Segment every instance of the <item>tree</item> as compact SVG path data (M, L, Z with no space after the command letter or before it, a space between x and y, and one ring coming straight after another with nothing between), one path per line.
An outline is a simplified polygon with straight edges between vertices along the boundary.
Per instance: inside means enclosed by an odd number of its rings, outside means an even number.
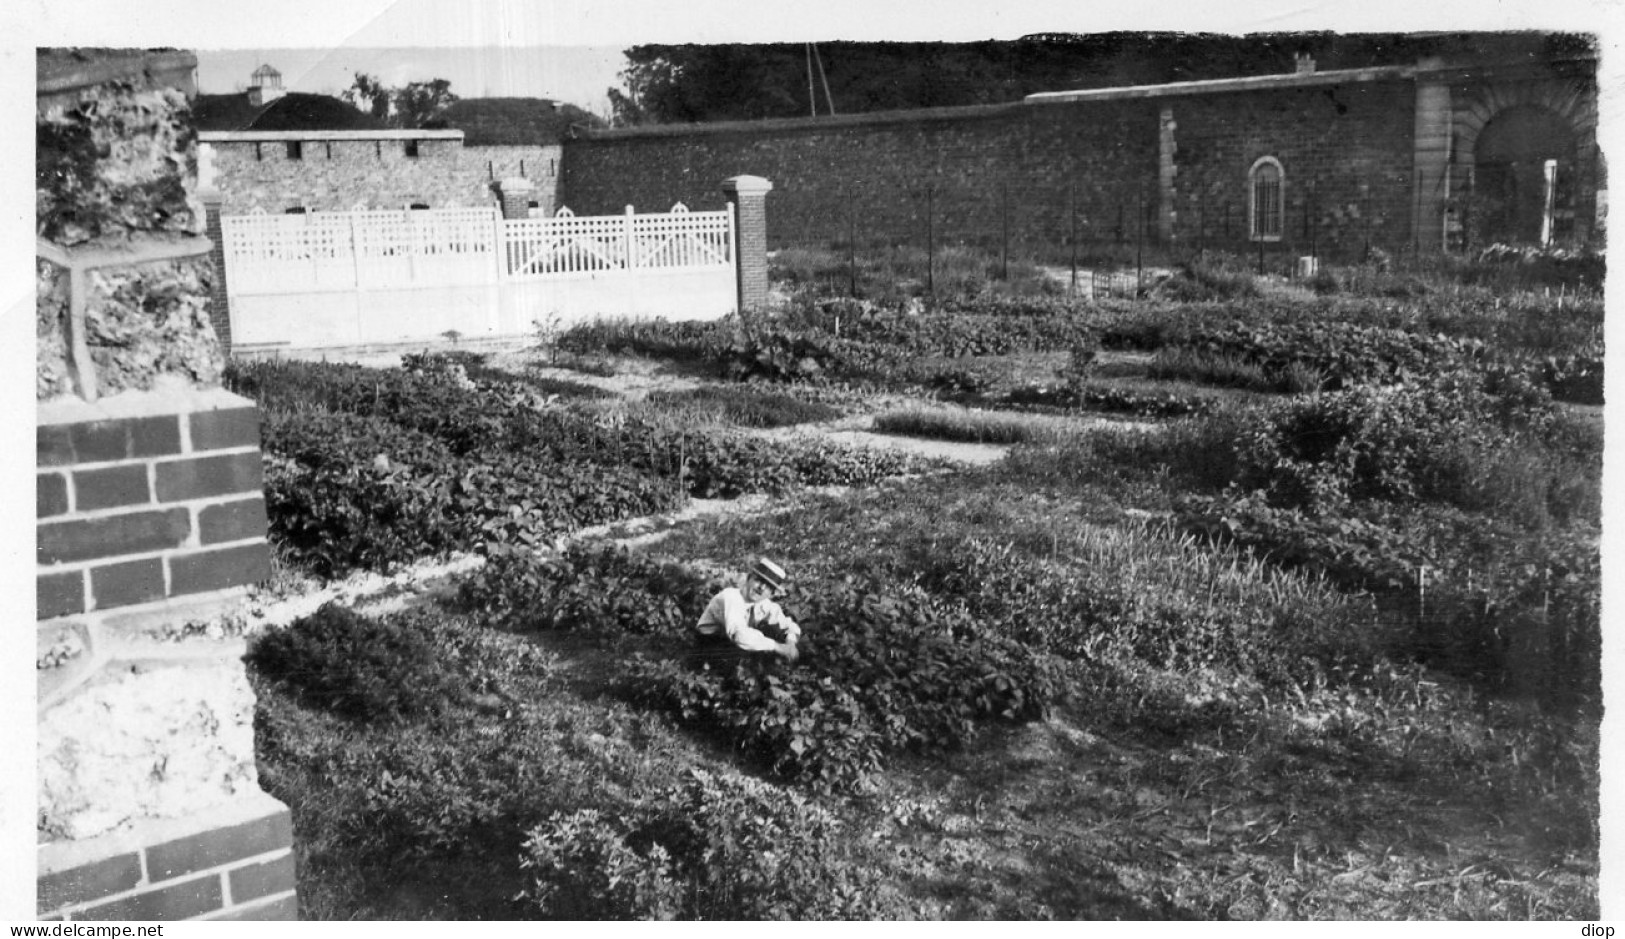
M340 97L360 110L380 120L388 121L390 109L391 93L376 77L364 72L357 72L351 87L345 90Z
M411 82L401 88L387 88L376 77L364 72L357 72L351 87L342 93L343 100L396 128L415 128L429 126L435 122L449 105L460 99L451 91L449 80L437 78L427 82Z
M410 82L404 87L395 91L393 97L393 115L396 126L414 128L432 126L447 106L459 100L450 90L449 80L436 78L428 82Z
M628 65L620 74L626 90L609 89L615 124L678 123L808 116L815 112L808 95L819 100L818 114L829 113L822 101L824 80L838 114L1013 102L1033 93L1290 73L1297 53L1309 53L1320 70L1415 64L1422 56L1513 61L1542 49L1587 50L1596 45L1591 37L1566 34L1506 33L1409 34L1259 33L1245 36L1166 32L1090 34L1039 33L1016 40L951 43L828 42L816 45L824 71L816 91L809 87L807 44L637 45L623 51Z

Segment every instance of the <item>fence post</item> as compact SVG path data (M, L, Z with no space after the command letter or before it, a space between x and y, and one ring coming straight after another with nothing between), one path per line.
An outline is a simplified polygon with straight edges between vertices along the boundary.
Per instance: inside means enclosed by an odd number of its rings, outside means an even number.
M205 232L212 244L210 256L216 272L209 299L210 320L223 354L230 356L232 336L222 215L223 196L215 181L212 145L204 143L198 145L198 181L197 194L205 209Z
M529 202L535 188L530 180L521 176L504 178L498 185L498 190L502 217L506 219L524 219L529 217Z
M624 269L629 272L633 271L636 267L636 250L634 231L634 206L628 204L624 210L623 247L624 259Z
M769 180L756 176L742 175L723 180L722 187L724 196L733 206L736 219L736 258L737 308L739 312L766 307L768 297L768 278L765 197L774 187Z

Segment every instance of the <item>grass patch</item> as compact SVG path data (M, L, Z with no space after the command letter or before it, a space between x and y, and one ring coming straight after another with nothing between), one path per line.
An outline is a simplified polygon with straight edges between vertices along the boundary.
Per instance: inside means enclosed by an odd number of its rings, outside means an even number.
M702 412L713 413L728 422L742 426L758 428L773 428L834 420L842 416L842 410L821 402L804 400L782 392L761 390L749 387L710 385L686 391L656 391L647 396L648 403L662 407L691 407Z
M977 443L1008 444L1054 440L1063 434L1054 421L1030 416L975 410L950 410L918 408L876 415L872 422L875 432L933 439Z

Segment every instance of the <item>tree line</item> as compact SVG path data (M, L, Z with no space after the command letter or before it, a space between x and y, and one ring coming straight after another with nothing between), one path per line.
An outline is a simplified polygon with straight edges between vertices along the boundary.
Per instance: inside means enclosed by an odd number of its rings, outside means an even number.
M1326 32L1235 35L1159 32L1092 34L1034 34L1017 40L958 43L898 42L845 42L634 46L625 50L624 88L608 88L615 125L683 123L791 117L1011 102L1033 93L1293 72L1298 54L1311 56L1318 70L1410 64L1425 56L1488 58L1503 62L1570 54L1596 47L1596 37L1559 33L1337 34Z

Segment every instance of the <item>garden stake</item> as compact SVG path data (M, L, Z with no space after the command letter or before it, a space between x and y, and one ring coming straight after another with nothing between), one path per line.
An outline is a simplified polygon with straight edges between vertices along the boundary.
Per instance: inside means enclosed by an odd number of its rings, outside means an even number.
M1075 295L1077 286L1078 273L1077 256L1077 200L1075 183L1069 186L1070 218L1070 238L1069 242L1070 254L1071 275L1069 285L1069 296Z

